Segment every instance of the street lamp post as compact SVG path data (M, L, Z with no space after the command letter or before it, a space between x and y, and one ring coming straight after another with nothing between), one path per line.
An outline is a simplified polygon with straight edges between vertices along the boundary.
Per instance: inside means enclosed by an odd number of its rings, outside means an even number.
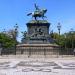
M61 26L59 22L57 26L59 33L59 37L58 44L60 41L60 32Z
M58 43L60 46L60 32L61 26L59 22L57 26L59 33ZM57 50L57 54L58 52L57 57L58 57L60 49L61 50L59 46L59 50Z
M65 34L65 50L66 48L66 32Z
M74 30L72 29L71 28L71 33L72 39L71 37L72 41L72 50L74 48L73 37Z
M0 44L0 55L2 55L2 49L3 51L2 43L1 41Z
M15 44L15 56L16 54L16 50L17 40L16 36L17 38L17 34L18 30L17 31L18 27L17 24L14 26L15 30L14 40L16 41Z

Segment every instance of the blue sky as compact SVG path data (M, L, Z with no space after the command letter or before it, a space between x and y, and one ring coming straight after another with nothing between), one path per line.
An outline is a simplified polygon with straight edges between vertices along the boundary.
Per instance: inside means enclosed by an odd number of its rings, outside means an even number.
M0 31L4 30L2 29L8 30L13 28L16 23L18 24L19 28L19 39L18 37L19 41L22 35L21 36L21 32L27 30L26 25L26 24L30 19L31 21L31 17L25 16L28 14L26 13L33 12L34 10L34 3L38 3L36 4L41 8L47 8L48 11L47 12L45 15L47 16L47 20L51 23L50 30L54 29L53 30L54 32L58 32L57 27L58 22L60 22L62 27L61 28L61 34L67 32L71 30L71 28L73 28L75 32L75 0L0 0Z

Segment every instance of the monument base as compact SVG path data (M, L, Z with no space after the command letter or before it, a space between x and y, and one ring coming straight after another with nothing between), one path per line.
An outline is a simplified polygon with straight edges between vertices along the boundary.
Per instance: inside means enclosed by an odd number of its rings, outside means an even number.
M49 55L57 55L59 53L58 49L59 51L59 46L58 45L50 44L19 44L21 45L17 45L17 49L16 54L22 54L30 56L36 55L34 56L39 55L46 55L44 56Z

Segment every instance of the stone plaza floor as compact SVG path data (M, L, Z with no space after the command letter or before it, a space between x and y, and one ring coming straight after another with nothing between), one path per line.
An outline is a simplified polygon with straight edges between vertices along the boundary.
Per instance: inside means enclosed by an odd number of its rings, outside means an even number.
M51 57L47 58L42 58L44 57L40 58L27 58L22 55L23 56L17 55L8 55L4 56L0 56L0 75L75 75L75 57L70 57L72 56L68 57L64 57L62 58L63 57L55 58L49 58Z

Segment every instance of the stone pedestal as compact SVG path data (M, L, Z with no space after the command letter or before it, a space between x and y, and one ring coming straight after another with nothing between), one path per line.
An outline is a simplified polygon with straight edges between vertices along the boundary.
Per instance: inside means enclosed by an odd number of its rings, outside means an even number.
M53 43L53 39L51 39L49 33L49 29L50 23L49 23L45 20L31 20L31 21L27 23L27 29L28 29L26 38L25 39L27 40L23 40L23 43L30 44L48 44Z
M26 24L27 26L28 31L27 32L25 39L23 40L23 44L17 45L17 48L19 49L16 49L20 51L21 49L21 53L24 54L25 52L25 55L30 55L28 56L33 55L45 55L58 54L58 50L57 52L58 48L58 46L53 44L54 42L52 38L50 37L49 33L49 29L50 23L49 23L45 20L32 20L30 21Z

